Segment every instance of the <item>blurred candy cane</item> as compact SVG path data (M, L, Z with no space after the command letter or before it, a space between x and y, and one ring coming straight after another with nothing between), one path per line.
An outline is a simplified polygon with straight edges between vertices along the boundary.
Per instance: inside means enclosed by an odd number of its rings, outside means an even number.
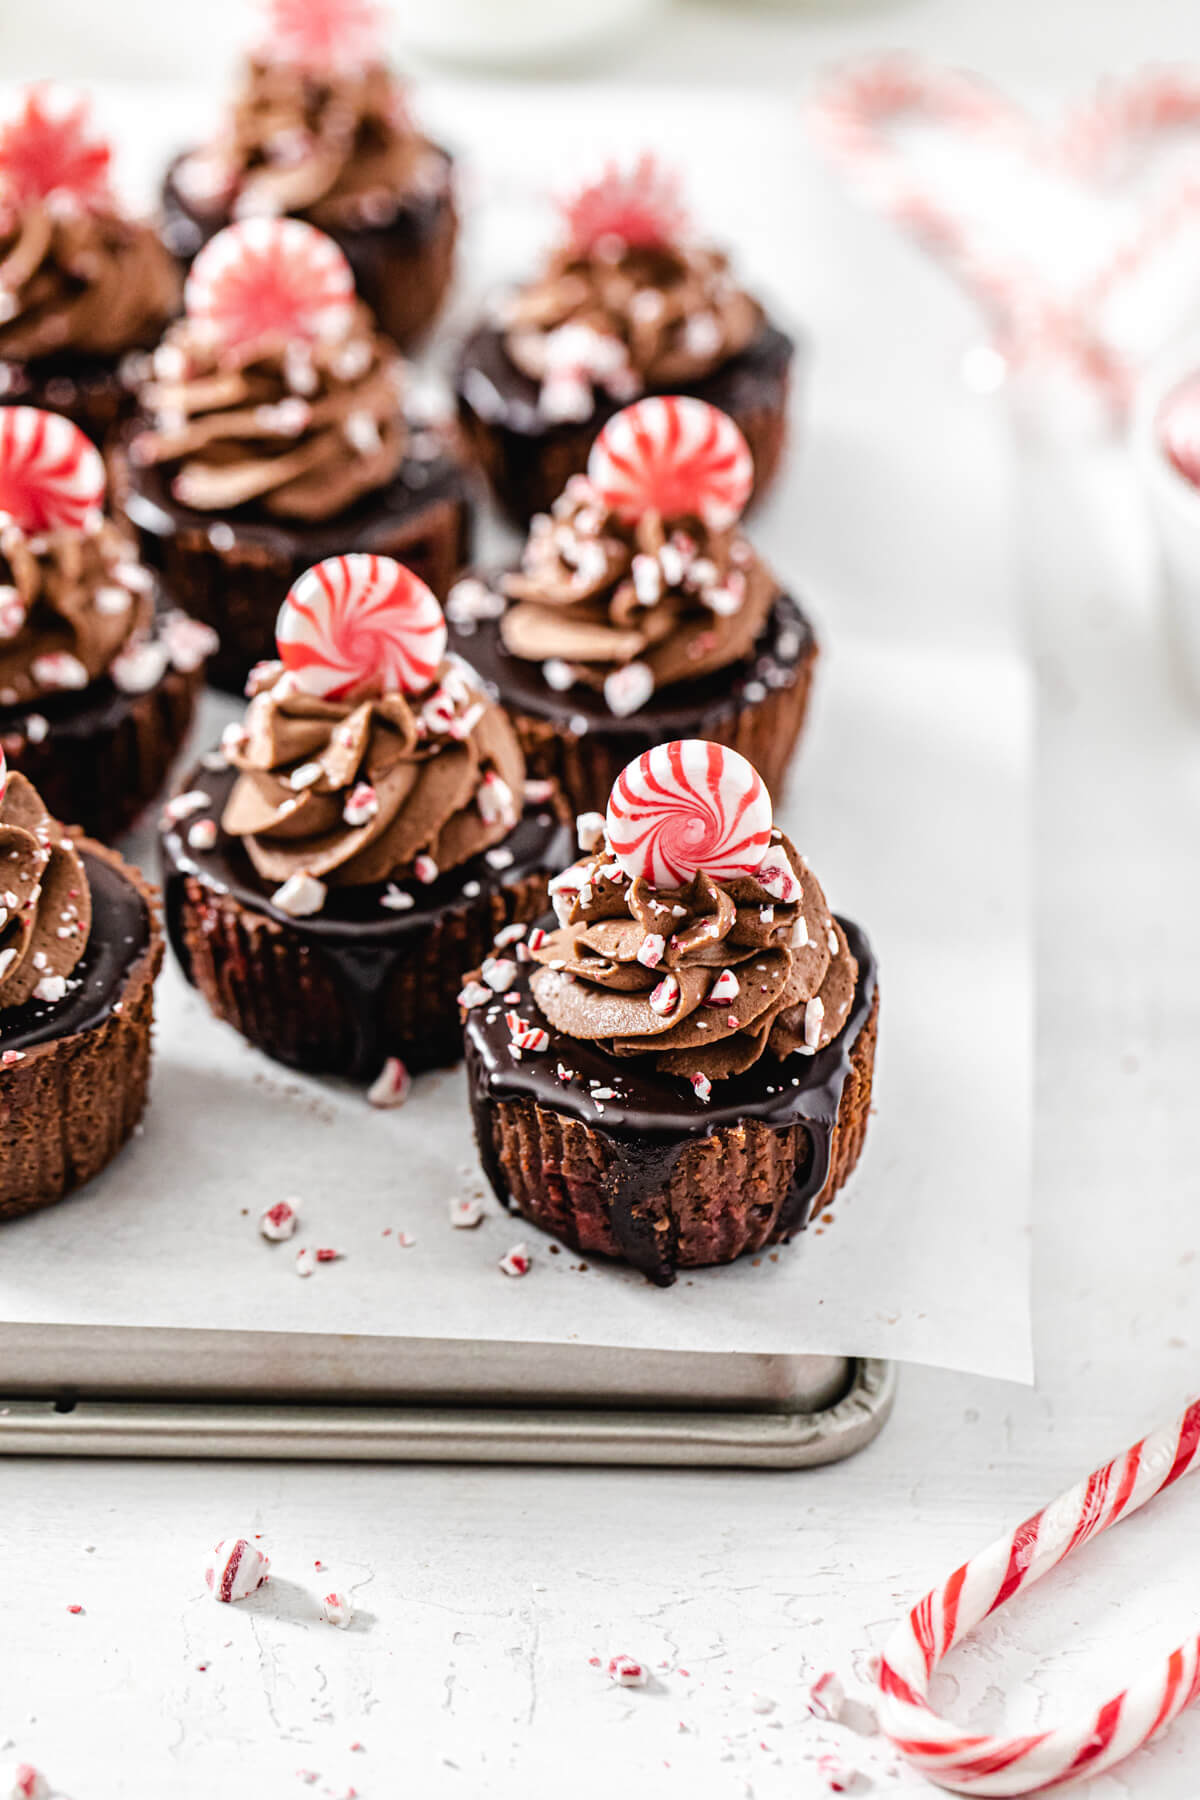
M961 1568L914 1607L887 1647L880 1665L880 1724L902 1755L934 1783L965 1794L1003 1796L1031 1794L1110 1769L1157 1734L1200 1695L1200 1636L1192 1638L1128 1688L1064 1727L1007 1738L968 1732L935 1714L927 1699L932 1673L948 1652L985 1618L1061 1562L1079 1546L1137 1510L1190 1471L1200 1456L1200 1399L1169 1427L1161 1428L1094 1473Z

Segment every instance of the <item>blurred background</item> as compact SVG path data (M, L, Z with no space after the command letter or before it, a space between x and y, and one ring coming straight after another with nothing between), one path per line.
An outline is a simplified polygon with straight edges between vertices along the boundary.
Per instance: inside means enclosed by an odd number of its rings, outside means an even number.
M419 70L451 61L480 68L670 84L721 82L788 88L830 60L881 47L905 46L945 61L964 62L993 74L1053 86L1081 84L1105 72L1126 73L1134 63L1190 56L1195 50L1197 9L1184 0L967 0L527 0L403 0L395 6L394 48ZM1 0L0 53L5 79L31 79L53 74L64 80L210 78L226 68L245 41L246 0L168 0L42 0L37 4Z

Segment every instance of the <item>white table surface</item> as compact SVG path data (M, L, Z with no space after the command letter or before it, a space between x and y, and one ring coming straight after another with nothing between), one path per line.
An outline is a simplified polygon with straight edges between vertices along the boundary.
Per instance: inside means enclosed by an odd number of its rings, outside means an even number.
M1196 1286L1200 977L1196 931L1200 727L1174 696L1137 500L1121 453L1058 456L1022 452L1013 523L1039 683L1037 1194L1035 1265L1039 1379L1034 1390L916 1368L905 1371L896 1415L880 1441L853 1463L796 1476L498 1469L12 1462L0 1466L0 1734L77 1800L275 1796L306 1792L384 1796L757 1796L818 1796L817 1753L835 1742L881 1795L929 1793L871 1738L804 1717L803 1680L833 1666L852 1688L904 1605L973 1551L1200 1390ZM1200 1542L1187 1483L990 1624L953 1658L941 1692L958 1717L986 1726L1027 1724L1114 1686L1194 1630ZM840 50L915 38L1002 73L1049 72L1063 81L1096 66L1097 43L1115 65L1186 47L1185 6L1002 8L930 2L891 10L831 9L795 35L797 68ZM1093 1799L1193 1800L1200 1714L1116 1773L1079 1789ZM242 1608L215 1608L202 1591L201 1550L226 1530L261 1530L275 1562L272 1586ZM767 47L757 72L777 78L782 18L734 24L699 9L696 42L745 68L748 37ZM613 1690L589 1661L625 1649L656 1670L647 1690ZM819 431L806 454L812 482L854 475L847 445ZM343 1634L317 1619L315 1597L334 1583L353 1590L360 1613ZM879 228L877 305L901 250ZM936 554L937 505L926 512L927 554ZM660 37L658 77L675 73Z

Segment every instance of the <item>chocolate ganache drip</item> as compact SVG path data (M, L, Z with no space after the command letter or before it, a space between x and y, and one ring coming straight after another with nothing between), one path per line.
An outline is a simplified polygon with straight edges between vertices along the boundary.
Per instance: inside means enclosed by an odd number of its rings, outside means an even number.
M421 694L369 693L332 701L304 691L281 664L264 665L254 676L256 688L242 728L228 733L223 748L239 774L222 819L223 830L242 840L257 872L268 882L300 880L332 885L361 885L416 878L427 881L499 843L516 825L523 804L524 758L506 714L480 691L467 665L450 656L442 660L432 683Z
M508 357L541 387L539 409L548 420L584 420L592 415L597 390L626 402L649 390L685 389L743 351L763 326L763 310L736 282L723 252L687 240L687 223L673 183L645 156L626 177L612 168L564 207L568 241L551 253L537 278L501 303L500 314Z
M387 226L407 199L440 191L448 185L447 159L413 126L401 82L382 64L320 70L264 54L249 59L239 94L214 141L180 160L174 175L179 191L192 207L242 218L257 215L299 214L324 228Z
M20 773L7 774L0 754L0 1014L31 999L55 1003L67 994L70 979L86 948L91 925L91 898L87 876L76 846L46 810L36 790Z
M355 307L346 333L331 341L258 340L241 348L219 345L195 320L184 318L171 327L154 356L153 376L140 397L149 424L133 440L129 451L136 463L165 467L177 500L202 512L227 512L252 502L276 517L318 521L342 514L364 495L385 486L397 472L404 454L406 428L401 406L403 363L392 345L375 327L365 306Z
M502 641L512 655L547 665L547 680L563 688L576 681L603 691L613 713L633 713L658 689L706 675L750 655L780 591L777 581L737 525L714 529L695 516L667 520L650 510L630 525L602 504L586 477L575 477L550 514L535 517L518 572L504 578L501 585L510 603L500 623Z
M550 884L560 926L534 949L533 996L551 1026L571 1038L599 1042L616 1057L647 1057L663 1073L713 1082L738 1074L766 1056L780 1062L794 1054L813 1055L836 1037L850 1013L859 971L840 924L830 911L820 886L785 834L773 829L768 855L756 873L716 879L701 869L680 889L663 889L625 873L602 836L593 852Z

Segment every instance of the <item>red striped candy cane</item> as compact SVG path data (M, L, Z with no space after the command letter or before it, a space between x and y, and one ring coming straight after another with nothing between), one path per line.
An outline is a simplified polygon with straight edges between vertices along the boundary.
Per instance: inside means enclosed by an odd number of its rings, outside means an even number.
M959 1569L915 1606L888 1645L880 1665L880 1724L902 1755L933 1782L964 1794L1006 1796L1040 1792L1111 1768L1156 1735L1200 1695L1200 1635L1175 1650L1155 1670L1097 1708L1062 1727L1006 1738L968 1732L933 1712L927 1697L934 1668L976 1625L1088 1541L1137 1510L1192 1469L1200 1455L1200 1399L1169 1427L1161 1428L1094 1473Z

